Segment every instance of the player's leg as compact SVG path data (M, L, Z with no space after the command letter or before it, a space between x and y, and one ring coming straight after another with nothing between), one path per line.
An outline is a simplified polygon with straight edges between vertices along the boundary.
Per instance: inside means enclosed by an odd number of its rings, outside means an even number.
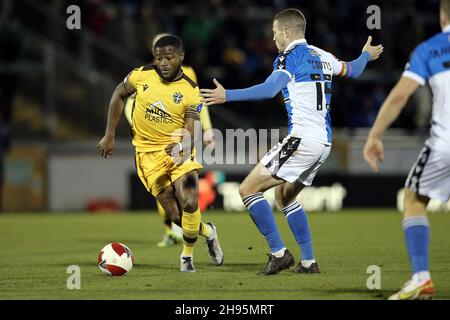
M421 280L430 280L428 261L429 253L429 225L426 213L426 208L429 202L430 198L425 196L421 196L407 188L405 189L404 204L404 213L403 226L406 243L413 274L413 280L421 281Z
M162 206L159 202L160 201L156 201L157 206L157 210L163 221L165 233L170 235L172 221L170 217Z
M283 270L288 268L294 264L294 258L291 253L287 250L285 245L282 240L277 226L271 206L263 196L263 192L273 187L284 183L284 180L272 176L272 173L264 166L259 162L255 167L239 186L239 191L244 204L249 212L250 216L260 232L265 238L270 250L269 261L265 268L261 273L263 275L275 274Z
M413 275L412 280L407 282L400 291L390 297L390 299L400 300L419 299L426 299L431 298L434 294L434 288L430 277L429 268L429 243L430 231L428 219L426 215L426 208L430 198L437 199L445 202L449 200L450 196L450 153L440 151L432 150L426 145L422 150L416 162L412 168L405 184L404 211L403 227L405 240Z
M410 263L413 275L411 280L406 283L400 291L388 298L394 300L427 299L431 298L434 294L434 288L429 271L429 225L426 213L426 208L430 198L420 195L405 187L404 206L403 230Z
M158 206L159 213L164 212L165 218L169 220L172 225L182 230L181 228L182 209L175 195L175 191L173 185L168 186L156 197ZM214 229L211 225L211 223L204 223L202 220L200 224L199 234L209 240L214 239ZM182 231L181 232L181 241L182 239Z
M195 202L196 210L193 215L201 214L198 205L199 183L198 174L198 170L203 167L196 161L194 154L182 164L178 166L173 167L171 171L171 177L177 193L177 197L181 203L180 198L186 198L185 192L181 193L181 190L187 189L185 190L191 191L188 197L190 201ZM198 233L206 238L206 242L208 253L212 263L218 266L222 265L224 260L224 255L219 243L217 229L215 225L211 222L207 223L200 221ZM183 209L183 218L185 213Z
M277 256L272 251L278 249L282 244L272 213L270 205L265 201L261 193L271 187L280 185L286 182L294 184L292 194L301 190L301 184L295 184L298 181L307 186L311 184L318 169L328 156L330 152L330 146L325 144L289 136L266 154L261 161L244 181L241 186L241 195L252 217L262 234L265 235L271 249L273 258ZM297 207L293 208L288 207L285 211L291 209L298 209ZM298 233L298 229L295 225L294 231Z
M175 197L174 190L172 184L158 194L156 198L157 200L157 206L159 214L163 217L164 220L165 234L162 241L158 243L158 247L165 247L176 244L181 243L182 239L182 232L180 236L173 231L173 226L177 226L177 228L182 229L177 225L181 225L181 218L179 206Z
M313 253L312 238L307 216L305 211L296 199L298 195L303 189L306 186L298 180L293 183L285 183L276 187L275 190L275 196L276 200L287 220L291 230L300 248L301 254L300 262L294 271L300 273L320 273L320 270Z
M193 257L194 247L199 233L201 221L201 214L198 205L198 176L197 171L193 170L184 174L173 182L175 189L175 195L180 204L182 211L183 246L183 250L180 258L181 260L181 265L180 270L186 272L195 272L195 269L193 265Z
M277 200L283 212L286 216L292 232L301 249L301 258L297 267L294 271L300 273L319 273L320 270L313 254L311 233L306 213L299 203L295 200L297 196L305 186L311 185L321 165L325 162L331 151L331 146L302 138L291 161L282 167L277 174L282 177L289 179L294 171L300 173L295 179L276 188L275 195Z
M141 181L146 188L156 199L171 220L178 224L181 224L180 215L180 211L177 207L176 198L175 198L171 180L168 174L168 169L165 163L166 163L167 154L162 150L161 152L151 152L143 153L137 152L135 156L136 171Z

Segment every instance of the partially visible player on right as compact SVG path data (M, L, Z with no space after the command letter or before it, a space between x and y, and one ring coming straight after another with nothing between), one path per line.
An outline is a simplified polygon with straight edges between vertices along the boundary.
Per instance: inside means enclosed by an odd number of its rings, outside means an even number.
M426 208L430 198L446 201L450 199L450 0L441 0L440 11L440 22L443 32L438 34L422 43L414 50L402 76L385 101L369 134L364 150L364 157L374 171L378 171L377 160L384 160L384 150L381 138L382 134L397 118L411 95L419 86L425 84L427 80L433 92L433 110L431 124L430 135L416 162L413 166L406 180L405 191L403 229L410 262L413 274L412 279L404 284L400 291L393 295L388 299L396 300L431 299L435 293L434 286L429 273L429 246L430 228L426 213Z

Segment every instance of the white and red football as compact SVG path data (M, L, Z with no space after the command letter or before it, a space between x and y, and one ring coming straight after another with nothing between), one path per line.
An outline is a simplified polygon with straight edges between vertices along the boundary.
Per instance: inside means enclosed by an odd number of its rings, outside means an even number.
M115 276L119 276L127 274L133 267L134 259L133 255L130 249L126 245L116 242L114 242L107 245L99 252L98 259L98 265L101 271L107 274Z

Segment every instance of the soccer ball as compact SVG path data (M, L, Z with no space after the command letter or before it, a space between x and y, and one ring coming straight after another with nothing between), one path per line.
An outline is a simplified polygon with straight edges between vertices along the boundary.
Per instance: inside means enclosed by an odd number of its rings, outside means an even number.
M101 271L107 274L115 276L119 276L127 274L133 267L134 259L133 255L130 249L126 245L116 242L114 242L107 245L99 252L98 259L98 265Z

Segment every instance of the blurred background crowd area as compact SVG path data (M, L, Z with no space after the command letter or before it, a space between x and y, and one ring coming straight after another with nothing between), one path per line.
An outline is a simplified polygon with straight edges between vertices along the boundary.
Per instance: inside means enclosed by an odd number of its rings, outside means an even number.
M277 52L272 37L272 19L275 13L289 7L302 9L307 21L306 39L309 43L329 51L342 60L352 60L358 57L368 35L372 35L375 44L382 43L385 48L382 58L370 64L362 77L357 80L335 80L331 109L333 127L347 129L370 127L382 102L400 75L414 47L422 41L440 31L439 20L439 0L356 1L342 0L303 0L241 0L235 1L213 0L206 1L142 0L117 1L90 0L82 1L2 0L0 23L0 104L2 112L2 123L8 126L12 137L19 139L57 141L81 141L100 137L104 130L109 99L116 85L134 68L151 62L151 40L156 33L167 32L179 35L184 42L186 53L185 63L193 66L197 74L200 87L212 87L212 78L216 78L227 88L245 87L264 81L271 71ZM280 94L275 100L247 103L238 103L210 108L213 123L216 128L273 128L286 126L286 114ZM430 91L425 88L416 94L395 126L409 130L427 131L430 114ZM77 4L81 10L81 30L69 30L66 26L67 6ZM369 30L366 25L369 15L366 8L375 4L381 8L381 30ZM121 121L118 135L129 136L129 129L125 121Z

